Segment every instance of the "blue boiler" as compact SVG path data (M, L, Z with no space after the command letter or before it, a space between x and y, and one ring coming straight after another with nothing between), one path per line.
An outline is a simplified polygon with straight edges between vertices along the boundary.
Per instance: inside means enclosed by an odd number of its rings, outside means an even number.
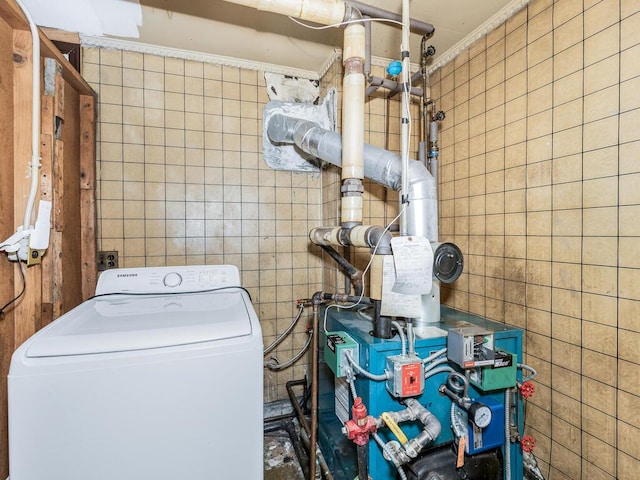
M342 418L350 410L353 400L349 394L345 394L344 380L337 377L325 361L324 350L328 344L320 340L319 390L319 442L335 480L353 480L357 475L355 446L342 432L343 423L336 414L342 409ZM522 330L477 316L464 313L441 306L441 322L416 327L415 352L421 358L425 358L446 347L448 331L471 326L494 332L495 349L514 354L514 372L516 359L522 359ZM523 432L523 409L520 394L512 393L511 417L513 441L506 444L504 433L505 388L481 389L471 383L468 397L490 407L493 412L492 424L483 431L486 440L497 441L497 445L492 451L492 462L500 465L501 479L505 478L504 459L507 449L510 455L511 475L505 480L523 480L523 466L521 446L518 438ZM376 338L372 335L372 321L366 311L357 312L345 309L323 307L320 312L321 328L326 317L326 330L344 332L358 344L359 365L374 374L383 374L388 356L395 356L401 353L401 343L398 336L388 340ZM424 464L447 463L445 470L452 476L442 473L440 479L458 478L455 465L448 465L454 450L454 436L451 426L452 399L439 392L439 387L447 382L448 372L441 372L426 379L424 392L415 398L440 421L441 427L440 435L423 450L419 459ZM383 413L403 410L405 406L388 392L384 381L373 381L357 374L355 385L357 393L368 410L368 414L377 418ZM398 478L396 466L384 458L380 446L370 437L368 447L369 476L374 480L390 480ZM423 429L419 422L408 422L399 425L408 438L413 438ZM385 443L396 439L388 428L381 427L377 432ZM466 462L483 463L483 456L474 457L474 445L470 445ZM463 373L463 369L449 360L448 365ZM428 478L415 473L409 479ZM344 402L347 398L348 408L340 407L339 402ZM521 382L521 372L517 369L517 379ZM470 426L470 443L474 443ZM409 468L410 472L421 470Z

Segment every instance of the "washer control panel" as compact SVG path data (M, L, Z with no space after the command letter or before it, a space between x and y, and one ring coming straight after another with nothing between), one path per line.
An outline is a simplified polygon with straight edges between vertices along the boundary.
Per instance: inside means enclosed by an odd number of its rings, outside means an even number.
M240 286L239 272L236 266L230 265L205 265L203 266L154 267L114 269L102 272L98 280L96 295L111 293L146 293L187 292L205 290L231 286Z
M163 279L163 284L167 287L174 288L180 286L182 282L182 277L179 273L175 272L170 272L165 275Z

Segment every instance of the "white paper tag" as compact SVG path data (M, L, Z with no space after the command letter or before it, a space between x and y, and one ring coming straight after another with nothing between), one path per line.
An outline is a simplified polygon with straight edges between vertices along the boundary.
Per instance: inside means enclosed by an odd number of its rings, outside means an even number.
M420 317L422 313L421 302L421 295L407 295L393 292L393 287L396 281L396 275L393 256L387 254L384 259L383 268L383 278L381 308L381 315L386 316L395 316L411 318L415 318Z
M394 292L409 295L417 295L430 294L432 287L433 265L433 250L428 240L424 237L412 236L404 236L400 237L394 237L391 241L395 266L396 279L393 289Z

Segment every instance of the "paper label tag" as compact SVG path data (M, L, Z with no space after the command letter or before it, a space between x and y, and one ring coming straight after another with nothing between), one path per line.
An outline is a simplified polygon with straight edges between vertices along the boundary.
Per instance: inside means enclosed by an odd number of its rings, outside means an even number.
M383 268L383 278L381 308L381 315L386 316L395 316L411 318L416 318L421 316L422 312L420 295L406 295L393 292L393 288L396 278L394 260L391 255L386 255L384 259Z
M393 237L391 243L395 266L396 280L393 287L393 292L409 295L425 295L430 293L432 289L433 266L434 256L432 248L428 240L423 237L411 236Z

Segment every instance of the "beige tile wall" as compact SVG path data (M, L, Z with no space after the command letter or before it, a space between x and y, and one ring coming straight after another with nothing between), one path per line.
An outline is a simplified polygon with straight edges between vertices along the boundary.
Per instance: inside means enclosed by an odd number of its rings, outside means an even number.
M321 222L321 176L302 173L276 172L267 167L261 158L262 132L262 109L267 100L263 72L125 51L85 48L83 74L98 93L98 249L120 251L120 267L196 264L234 264L241 270L242 283L250 290L261 321L266 346L287 327L296 311L295 299L308 297L321 287L322 267L319 255L310 253L307 237L310 228ZM265 372L265 401L286 398L284 383L291 378L303 378L306 371L306 358L293 368L279 373ZM300 349L306 338L305 329L308 322L306 317L274 353L283 362Z
M441 134L441 239L457 242L467 257L464 276L444 293L446 304L525 328L527 361L538 369L537 389L527 408L528 430L539 442L535 452L548 479L608 479L631 480L640 478L640 316L640 60L640 2L633 0L537 0L431 76L433 94L447 114Z

